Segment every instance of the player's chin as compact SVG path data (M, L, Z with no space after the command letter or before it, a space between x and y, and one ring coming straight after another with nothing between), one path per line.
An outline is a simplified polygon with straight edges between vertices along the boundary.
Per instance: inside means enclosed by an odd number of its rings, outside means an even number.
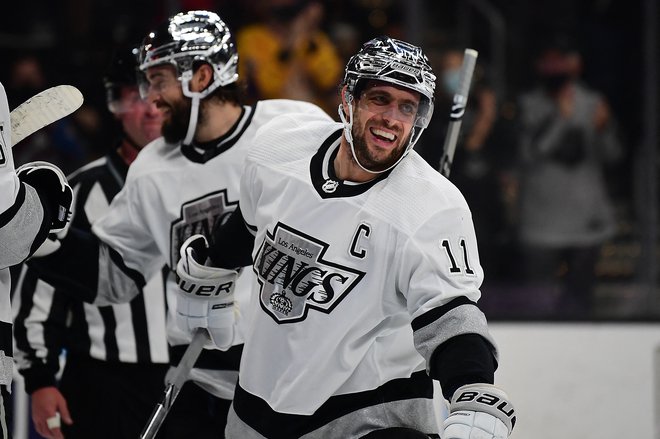
M398 140L393 142L369 142L370 151L370 155L373 160L379 162L384 163L392 161L396 161L394 158L396 155L397 159L402 150L400 142Z
M398 159L400 155L394 151L378 151L378 153L373 153L373 150L371 155L370 153L369 159L365 160L367 168L375 172L380 172L384 171L392 166Z

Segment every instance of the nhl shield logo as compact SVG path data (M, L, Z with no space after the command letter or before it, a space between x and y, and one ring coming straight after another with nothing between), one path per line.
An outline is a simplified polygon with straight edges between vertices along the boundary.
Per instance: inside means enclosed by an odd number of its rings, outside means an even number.
M279 222L272 233L268 233L257 254L253 267L261 286L260 301L262 307L277 323L291 323L306 319L309 308L329 314L349 292L357 285L364 275L363 272L328 261L322 257L328 248L327 244L293 229Z
M328 179L329 180L326 180L322 186L322 190L327 193L331 193L335 192L339 185L340 184L336 181Z

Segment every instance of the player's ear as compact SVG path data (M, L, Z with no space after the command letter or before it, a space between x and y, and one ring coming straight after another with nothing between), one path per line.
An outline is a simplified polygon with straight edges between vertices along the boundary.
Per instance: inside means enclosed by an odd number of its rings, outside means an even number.
M194 72L190 85L190 90L194 92L200 92L207 88L213 81L213 69L210 65L206 63L202 63Z
M341 103L345 114L349 114L348 109L348 105L352 104L353 98L352 94L348 91L348 86L346 85L344 86L343 86L340 93L341 97Z

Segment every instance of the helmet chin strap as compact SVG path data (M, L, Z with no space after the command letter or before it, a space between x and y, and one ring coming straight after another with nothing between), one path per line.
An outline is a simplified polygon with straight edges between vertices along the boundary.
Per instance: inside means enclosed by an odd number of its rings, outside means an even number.
M181 76L181 81L183 94L191 99L191 109L187 132L183 142L184 145L189 145L192 143L197 126L199 112L199 108L201 99L205 98L221 85L220 81L214 76L214 81L207 88L200 92L192 92L189 87L190 81L192 78L193 74L192 70L187 70Z
M339 116L343 124L344 137L345 137L350 146L353 158L358 166L367 173L374 174L380 174L388 171L395 167L409 152L415 144L417 139L413 142L413 137L415 133L415 127L412 128L411 135L411 139L405 151L397 161L386 169L379 171L375 171L368 169L360 163L355 152L352 133L353 119L353 98L352 94L346 93L345 97L347 102L349 115L347 120L341 104L339 105L338 110Z

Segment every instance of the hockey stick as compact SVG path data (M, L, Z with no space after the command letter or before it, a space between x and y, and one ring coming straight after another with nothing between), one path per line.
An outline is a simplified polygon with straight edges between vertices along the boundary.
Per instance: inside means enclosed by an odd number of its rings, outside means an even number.
M473 74L478 54L476 50L467 48L465 51L459 78L459 86L453 98L453 103L450 115L450 119L443 149L443 155L439 164L439 170L441 174L448 178L450 173L450 169L452 164L462 120L466 107Z
M140 436L140 439L154 439L186 380L188 379L190 372L209 337L206 329L198 327L180 362L171 374L168 373L166 377L166 387L163 395L161 399L157 404Z
M11 133L12 147L30 135L42 128L72 113L82 105L83 101L83 97L80 91L76 87L69 85L59 85L45 90L30 98L13 110L10 114L12 132Z

